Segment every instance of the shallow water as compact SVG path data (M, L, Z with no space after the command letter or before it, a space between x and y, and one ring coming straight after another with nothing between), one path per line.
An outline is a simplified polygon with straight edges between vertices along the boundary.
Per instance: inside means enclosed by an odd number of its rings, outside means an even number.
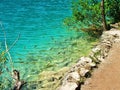
M6 32L7 38L7 43L9 47L10 47L20 33L20 38L14 46L10 51L12 59L14 63L14 68L21 71L21 76L23 79L27 79L31 76L30 80L35 79L33 80L38 79L33 77L35 77L43 70L56 70L61 67L66 66L74 59L77 59L77 57L82 56L77 53L83 49L79 50L78 47L80 47L88 50L90 47L79 46L78 44L83 43L82 45L87 45L87 42L84 40L78 42L77 40L79 36L84 36L84 34L80 32L79 33L74 31L68 31L66 27L63 24L63 22L64 18L71 15L71 0L0 0L0 20L2 23ZM2 32L0 34L0 40L2 43L2 47L4 47L4 36ZM8 62L8 67L12 68L11 67ZM72 56L75 58L70 58ZM83 54L85 53L87 52L83 52ZM75 53L72 55L70 54Z

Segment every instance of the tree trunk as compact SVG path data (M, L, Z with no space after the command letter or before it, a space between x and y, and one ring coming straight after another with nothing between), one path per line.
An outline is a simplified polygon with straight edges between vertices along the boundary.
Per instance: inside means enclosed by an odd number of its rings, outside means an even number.
M102 16L103 28L105 32L107 30L107 26L106 22L105 13L104 0L101 1L101 6Z

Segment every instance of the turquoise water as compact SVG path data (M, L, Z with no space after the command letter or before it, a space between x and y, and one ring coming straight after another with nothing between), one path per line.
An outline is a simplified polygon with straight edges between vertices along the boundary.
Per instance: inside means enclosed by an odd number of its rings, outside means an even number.
M61 56L57 56L60 51L63 53L62 50L68 47L72 40L78 37L78 33L73 31L68 31L66 27L63 24L63 22L64 18L71 15L71 0L0 0L0 20L2 23L5 29L7 37L7 43L9 47L10 47L20 33L20 38L14 46L10 51L12 59L14 63L14 68L20 71L23 78L28 78L24 75L36 75L40 73L40 72L43 68L46 63L56 59L59 57L59 59L65 58ZM4 39L3 32L1 32L0 35L0 40L2 43L2 47L4 47ZM12 67L8 65L8 67L10 67L11 68Z

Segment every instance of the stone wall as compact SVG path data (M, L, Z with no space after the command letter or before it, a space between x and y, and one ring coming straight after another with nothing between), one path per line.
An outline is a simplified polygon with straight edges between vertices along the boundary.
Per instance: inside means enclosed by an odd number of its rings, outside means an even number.
M67 72L62 81L61 86L57 89L60 90L80 90L81 83L82 84L85 80L86 78L90 76L92 71L95 68L93 67L97 67L99 63L103 62L104 60L107 56L111 47L112 47L113 43L117 43L120 42L120 30L112 29L110 31L106 31L102 33L104 34L101 36L100 43L92 49L92 50L89 56L87 57L81 57L76 64L77 65L75 65Z

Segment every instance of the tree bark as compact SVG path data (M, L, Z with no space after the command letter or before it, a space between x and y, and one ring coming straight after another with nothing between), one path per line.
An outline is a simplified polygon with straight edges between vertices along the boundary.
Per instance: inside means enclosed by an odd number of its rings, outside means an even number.
M101 3L101 8L102 14L102 18L103 28L105 32L107 30L107 26L106 22L105 13L104 0L102 0Z

